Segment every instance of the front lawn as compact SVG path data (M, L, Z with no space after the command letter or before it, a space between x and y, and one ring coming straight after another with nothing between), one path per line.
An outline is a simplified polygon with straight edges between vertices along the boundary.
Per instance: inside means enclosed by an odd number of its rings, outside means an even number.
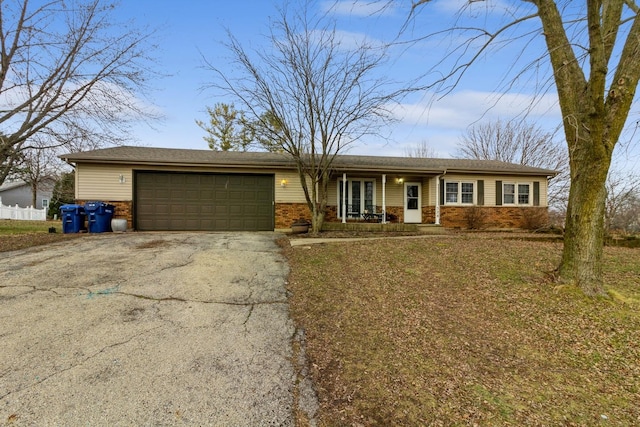
M621 425L640 425L640 249L607 247L605 272L611 298L587 299L578 290L550 282L544 275L558 264L561 243L484 238L465 234L451 237L334 243L284 249L291 264L290 284L292 317L306 331L308 359L320 399L320 426L459 425Z
M45 244L52 243L63 240L77 237L81 234L62 234L62 230L61 221L34 221L8 220L2 219L0 222L0 252L12 251ZM49 228L55 228L55 233L49 233Z

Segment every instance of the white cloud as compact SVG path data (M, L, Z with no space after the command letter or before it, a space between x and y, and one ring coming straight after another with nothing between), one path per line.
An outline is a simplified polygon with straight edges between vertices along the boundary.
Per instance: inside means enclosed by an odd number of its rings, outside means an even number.
M560 123L561 118L555 94L538 96L525 94L501 94L489 92L467 90L450 94L439 100L431 102L422 102L411 104L402 104L395 111L396 117L405 124L463 130L479 121L501 118L506 120L526 114L529 120L536 121L542 120Z
M321 8L326 12L330 12L338 15L355 16L363 17L382 14L384 15L391 14L396 6L392 2L385 0L335 0L337 1L328 0L321 3Z

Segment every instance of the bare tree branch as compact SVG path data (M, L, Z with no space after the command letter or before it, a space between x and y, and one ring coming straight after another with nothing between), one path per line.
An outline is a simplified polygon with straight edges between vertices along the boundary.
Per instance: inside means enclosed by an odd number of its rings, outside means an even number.
M158 117L139 97L147 94L147 77L158 74L150 67L153 31L141 30L116 21L113 15L114 6L102 0L51 0L34 8L27 0L0 1L0 120L0 166L3 170L12 164L10 157L31 146L27 141L39 135L45 135L50 147L80 144L79 138L90 146L117 143L129 138L129 127L136 121L152 120Z
M381 126L394 119L388 108L407 91L393 88L393 82L384 77L377 77L375 71L386 61L386 47L376 47L363 44L353 50L342 44L332 21L328 21L326 16L319 17L309 16L308 7L292 12L283 8L277 21L272 23L271 32L267 39L269 46L261 50L248 52L230 32L227 47L237 68L234 73L229 73L205 59L206 66L218 79L209 86L234 96L251 119L263 123L264 130L271 133L271 139L280 151L290 156L296 164L307 202L312 215L313 231L320 231L324 217L327 201L327 191L333 160L337 154L343 152L367 135L376 135Z

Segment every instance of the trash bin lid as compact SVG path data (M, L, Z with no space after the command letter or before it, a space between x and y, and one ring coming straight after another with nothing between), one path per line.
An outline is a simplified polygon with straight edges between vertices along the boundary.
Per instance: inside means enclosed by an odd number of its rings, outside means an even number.
M84 209L82 205L76 204L64 204L66 205L62 205L60 208L61 211L73 211L80 210L84 211Z
M99 201L92 201L90 202L86 202L84 206L85 210L91 211L100 209L100 208L104 207L105 204L103 202Z

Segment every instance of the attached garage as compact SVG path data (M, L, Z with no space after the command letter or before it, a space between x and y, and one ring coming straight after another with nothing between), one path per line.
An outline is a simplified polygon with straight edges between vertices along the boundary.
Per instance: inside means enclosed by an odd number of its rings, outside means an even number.
M134 213L135 229L142 231L193 231L197 230L210 231L272 231L274 227L274 175L197 173L154 171L134 171Z

